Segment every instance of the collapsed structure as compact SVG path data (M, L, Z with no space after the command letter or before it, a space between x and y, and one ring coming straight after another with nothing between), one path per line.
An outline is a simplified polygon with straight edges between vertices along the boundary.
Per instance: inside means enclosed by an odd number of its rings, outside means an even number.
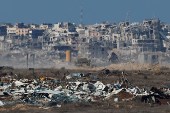
M35 68L39 67L43 68L44 63L48 67L58 67L59 62L62 66L60 67L69 66L74 66L75 59L80 58L86 58L101 65L108 62L109 58L109 54L114 52L119 58L120 62L127 62L148 63L153 64L159 61L161 65L169 65L170 54L169 51L170 44L169 43L169 35L170 27L166 23L159 20L153 19L145 19L140 25L138 22L130 23L130 21L125 21L117 23L104 22L100 24L88 25L76 25L70 22L57 22L53 27L51 23L35 24L31 24L17 23L14 25L7 23L0 25L0 58L3 61L0 66L12 66L18 68L29 68L27 67ZM66 61L66 54L70 56ZM109 60L113 62L113 58ZM71 51L68 53L65 51Z

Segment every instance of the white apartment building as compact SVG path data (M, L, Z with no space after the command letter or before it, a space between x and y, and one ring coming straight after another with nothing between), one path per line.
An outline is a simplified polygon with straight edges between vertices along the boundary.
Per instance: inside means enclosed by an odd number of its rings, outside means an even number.
M12 34L16 34L16 28L14 27L12 28L7 28L7 35Z

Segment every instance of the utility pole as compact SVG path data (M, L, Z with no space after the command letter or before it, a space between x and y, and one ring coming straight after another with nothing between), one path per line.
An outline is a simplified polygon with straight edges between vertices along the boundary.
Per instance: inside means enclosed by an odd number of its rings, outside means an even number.
M28 67L28 52L27 54L27 69Z
M35 54L33 54L33 69L34 67L34 60Z

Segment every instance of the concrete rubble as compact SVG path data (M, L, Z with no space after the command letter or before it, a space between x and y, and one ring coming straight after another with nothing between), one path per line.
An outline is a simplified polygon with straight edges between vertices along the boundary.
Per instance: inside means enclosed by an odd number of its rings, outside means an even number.
M170 98L170 89L168 88L164 89L164 92L161 92L159 89L155 88L150 89L152 90L140 89L136 86L132 86L126 77L123 72L120 78L112 84L104 84L100 81L99 80L101 79L94 79L94 81L83 82L80 78L84 77L85 75L86 74L78 73L73 73L69 75L66 75L65 80L66 82L64 86L60 81L59 81L53 78L47 77L42 77L38 79L22 79L18 80L14 79L9 79L9 80L8 84L1 82L0 91L0 106L2 106L6 104L10 104L19 103L43 106L54 106L61 107L62 104L70 102L97 102L99 98L100 99L105 100L112 99L113 97L114 102L122 101L128 101L136 98L137 96L142 98L141 100L144 102L149 103L158 102L163 103L167 103L169 106ZM89 75L90 76L85 76L88 78L93 77Z

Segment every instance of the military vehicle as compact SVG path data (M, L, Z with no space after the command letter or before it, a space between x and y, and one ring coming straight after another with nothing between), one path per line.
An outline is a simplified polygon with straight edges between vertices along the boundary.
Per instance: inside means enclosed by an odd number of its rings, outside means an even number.
M92 64L90 60L86 58L77 58L77 60L75 62L75 66L82 67L93 67L91 68L96 67L97 67L96 64Z
M110 56L109 61L111 61L112 65L114 63L115 64L120 62L117 55L113 52L111 54L111 58Z

